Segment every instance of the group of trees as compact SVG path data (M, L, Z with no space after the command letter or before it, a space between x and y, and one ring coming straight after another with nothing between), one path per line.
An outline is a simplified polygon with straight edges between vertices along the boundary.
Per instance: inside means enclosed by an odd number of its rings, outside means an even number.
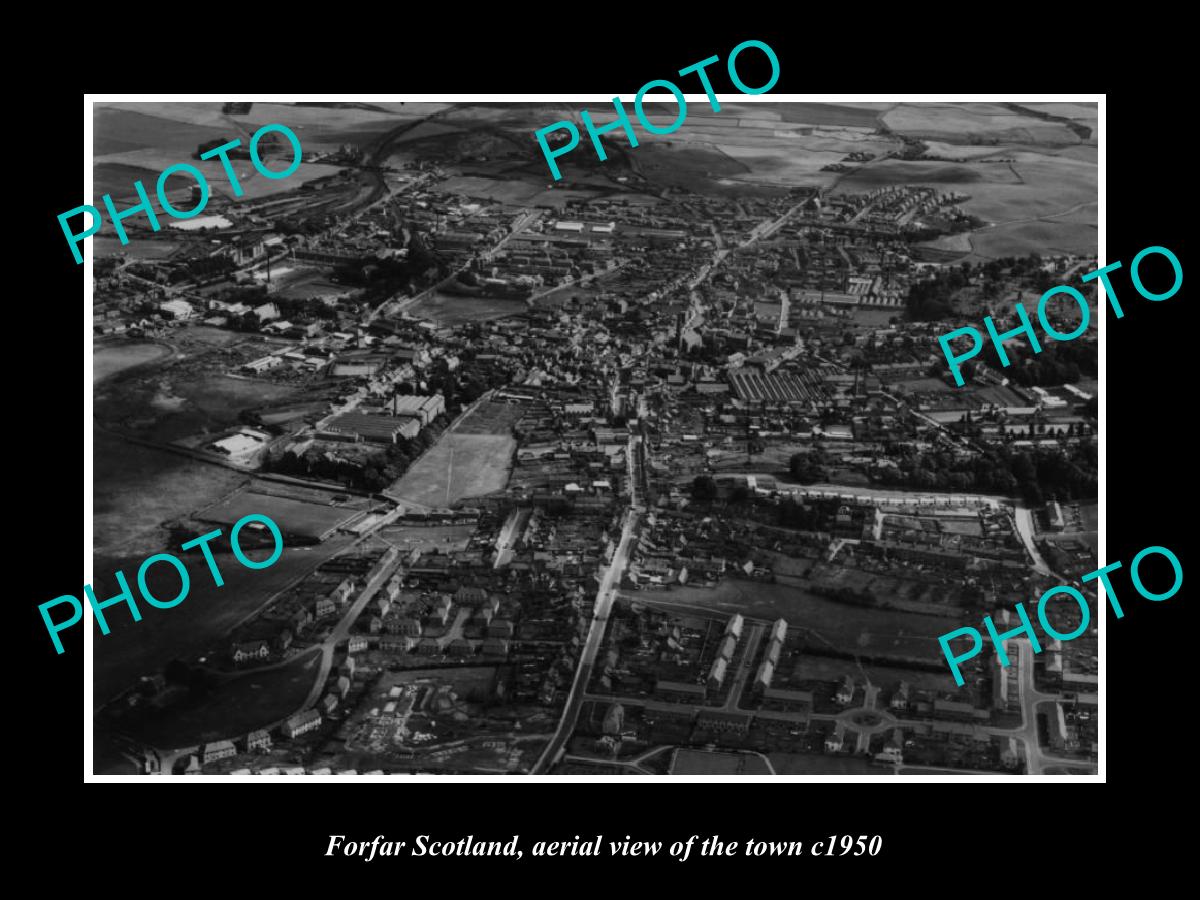
M965 458L948 451L921 452L899 458L899 468L888 467L875 470L872 477L881 484L940 490L975 491L1008 495L1019 494L1032 504L1041 504L1048 496L1063 499L1094 498L1098 489L1098 471L1094 444L1087 441L1067 451L1040 449L1018 451L1003 445L989 448L985 451Z
M792 455L789 460L789 472L793 479L802 484L811 484L828 480L828 472L826 468L827 458L823 451L815 450L807 453L797 453Z
M1058 283L1055 274L1044 269L1041 257L1034 252L1024 257L1007 257L986 262L974 268L967 262L938 271L933 278L913 283L910 287L906 302L908 318L913 321L935 321L951 317L955 311L952 301L954 294L966 286L973 271L982 276L981 294L985 299L998 296L998 287L1007 279L1018 282L1039 296ZM971 222L967 222L968 227L978 227Z
M802 503L789 496L783 499L774 506L776 521L779 526L795 530L808 531L821 531L826 517L817 506Z
M878 601L875 595L867 589L858 589L847 586L834 586L813 582L806 585L806 590L815 595L841 603L859 606L875 606Z
M1051 342L1046 341L1040 354L1034 354L1030 348L1022 347L1010 366L1003 371L1013 384L1025 387L1037 386L1041 387L1075 383L1085 376L1096 377L1098 370L1098 345L1095 341Z
M789 496L777 500L765 500L757 496L745 484L735 484L730 490L723 506L747 517L766 524L798 531L820 531L827 515L817 506L800 502ZM719 489L712 477L701 475L692 480L691 495L694 502L703 505L713 505L719 498Z
M193 668L180 659L174 659L165 666L163 676L168 683L184 686L188 689L190 699L195 700L201 699L208 694L212 687L212 680L208 672L199 666Z
M366 491L380 491L402 476L413 462L434 443L447 424L446 415L441 415L412 439L401 438L398 443L384 445L380 451L361 464L327 455L323 450L311 449L299 455L290 450L277 454L268 455L263 463L263 471L335 482Z
M337 320L336 308L317 298L291 298L279 295L275 295L270 298L279 310L280 314L283 319L295 322L316 319Z
M967 285L970 268L969 262L962 265L941 270L931 279L916 282L911 285L906 300L906 308L909 319L915 321L936 321L952 317L955 311L952 301L953 295Z

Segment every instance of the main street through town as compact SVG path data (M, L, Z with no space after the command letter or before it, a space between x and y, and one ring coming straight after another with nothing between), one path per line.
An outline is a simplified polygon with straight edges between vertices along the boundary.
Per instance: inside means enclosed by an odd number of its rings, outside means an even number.
M630 547L638 525L639 512L630 507L626 512L621 538L612 560L602 576L595 603L594 615L558 728L529 773L540 774L556 761L570 735L574 730L584 698L585 692L623 572L628 562Z

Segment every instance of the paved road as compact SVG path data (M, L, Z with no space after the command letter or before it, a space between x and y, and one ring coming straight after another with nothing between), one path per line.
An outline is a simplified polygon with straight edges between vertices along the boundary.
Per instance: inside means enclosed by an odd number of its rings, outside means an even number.
M392 573L400 554L393 548L385 552L374 574L363 587L358 596L326 639L320 646L322 655L321 666L310 692L297 712L304 710L316 703L323 689L330 670L336 645L346 639L350 629L369 601Z
M1032 511L1022 502L1014 504L1014 512L1013 516L1015 529L1033 562L1035 570L1044 575L1056 575L1043 558L1036 545L1034 533L1034 525Z
M1041 775L1047 767L1062 766L1094 769L1094 764L1087 760L1053 756L1041 749L1038 742L1036 710L1037 703L1058 701L1058 695L1036 691L1031 649L1025 640L1012 640L1008 645L1019 675L1019 701L1022 712L1022 725L1011 728L983 725L976 726L981 733L1003 737L1012 737L1024 745L1028 774ZM868 684L864 705L844 710L838 713L824 713L769 710L754 711L756 718L798 723L811 720L842 721L846 727L858 731L858 750L866 749L871 735L896 728L909 729L930 724L932 720L912 720L899 718L878 705L879 687ZM587 693L583 698L595 702L642 706L652 697L642 697ZM865 712L871 712L878 721L869 725L855 719Z
M558 728L541 756L530 770L530 774L540 774L555 761L566 740L574 729L584 697L584 693L606 626L608 615L616 595L620 577L628 562L630 547L638 522L638 511L630 509L627 513L620 541L612 560L603 577L596 598L594 616Z
M657 745L632 758L624 760L609 757L595 756L583 754L564 754L564 760L592 764L598 764L618 766L633 769L640 774L649 775L654 775L658 774L645 769L641 764L648 758L661 751L669 749L670 745Z
M1032 648L1025 638L1007 641L1009 651L1016 650L1014 664L1018 670L1018 696L1022 714L1022 724L1016 728L1010 729L986 727L988 733L1000 736L1014 737L1025 746L1028 774L1041 775L1047 767L1062 766L1094 769L1096 765L1087 759L1057 757L1049 754L1041 748L1038 738L1036 706L1042 702L1054 702L1061 699L1058 694L1043 693L1037 690L1035 680L1035 669Z
M753 228L747 237L735 247L722 247L716 250L712 261L703 265L696 275L688 284L687 289L690 293L689 317L681 330L686 331L702 323L704 310L696 289L708 276L710 272L722 263L729 254L749 246L759 240L771 236L781 228L802 205L797 204L776 219L762 222Z

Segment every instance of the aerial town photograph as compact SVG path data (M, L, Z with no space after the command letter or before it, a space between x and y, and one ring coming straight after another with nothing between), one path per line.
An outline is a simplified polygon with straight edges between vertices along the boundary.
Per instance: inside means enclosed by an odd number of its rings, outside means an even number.
M1014 605L1099 567L1097 330L1067 342L1010 340L1006 368L988 351L963 364L958 387L937 338L991 314L1000 332L1020 325L1013 308L1098 267L1098 111L1095 102L805 102L728 94L716 112L697 102L671 134L615 128L589 140L585 123L613 120L611 104L554 102L94 102L92 205L128 211L145 191L194 216L132 214L92 235L93 587L100 600L116 596L152 554L174 553L190 573L190 594L173 608L109 606L106 635L93 623L93 761L96 775L964 776L1089 776L1098 772L1098 615L1074 641L1009 640L1006 666L988 641L955 678L937 638L987 617L1011 630ZM284 547L269 569L240 565L229 532L249 514L271 518ZM551 165L536 132L555 122L573 122L583 139ZM645 119L666 129L678 116L667 94L645 103ZM248 526L238 540L250 559L268 556L272 535ZM146 579L159 598L179 592L179 574L157 565ZM1051 306L1051 322L1070 333L1080 312L1070 303ZM1064 603L1051 609L1061 632L1080 624L1080 609ZM220 583L204 554L180 546L220 529L208 546Z

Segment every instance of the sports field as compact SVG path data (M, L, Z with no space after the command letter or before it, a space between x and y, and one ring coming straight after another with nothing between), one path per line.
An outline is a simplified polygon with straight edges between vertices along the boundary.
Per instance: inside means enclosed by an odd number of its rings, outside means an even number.
M406 525L396 524L384 526L372 537L366 546L385 549L390 546L399 548L402 553L409 553L414 550L419 550L423 553L433 551L444 553L465 549L475 529L475 525Z
M516 443L511 434L511 426L521 411L520 406L485 401L452 429L443 434L436 445L428 450L407 472L383 493L404 504L433 508L447 507L461 500L502 490L507 484Z
M273 495L254 490L242 490L233 494L198 514L200 520L230 526L246 515L259 514L267 516L278 525L284 534L319 540L334 529L358 517L362 512L362 503L330 505L293 497Z
M452 295L435 292L407 309L410 314L419 318L430 319L442 326L454 326L477 321L487 321L524 313L528 307L524 300Z
M446 507L460 500L502 490L507 483L516 441L511 436L448 433L384 493L402 503L435 508Z
M168 346L152 343L123 343L107 346L97 346L93 354L93 383L97 382L125 370L169 357L172 352Z

